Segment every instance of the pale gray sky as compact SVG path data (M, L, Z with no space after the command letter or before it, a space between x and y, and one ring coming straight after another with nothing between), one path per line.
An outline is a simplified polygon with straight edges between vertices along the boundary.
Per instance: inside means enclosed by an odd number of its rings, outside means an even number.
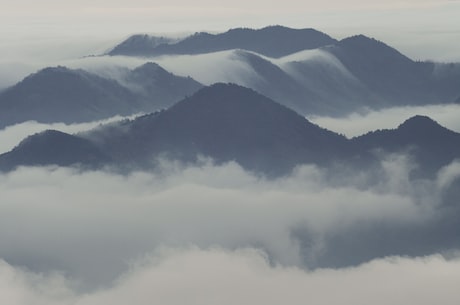
M460 61L460 0L389 0L385 1L363 0L286 0L282 1L262 0L245 1L241 0L223 1L197 0L193 1L181 0L160 0L156 1L140 0L81 0L72 2L56 0L0 0L0 55L11 60L20 61L20 56L25 55L29 57L60 57L85 55L108 47L133 33L170 33L202 31L223 31L235 27L251 27L258 28L268 25L278 24L299 28L311 27L325 32L336 38L340 38L361 33L382 40L415 59L433 59L443 61Z

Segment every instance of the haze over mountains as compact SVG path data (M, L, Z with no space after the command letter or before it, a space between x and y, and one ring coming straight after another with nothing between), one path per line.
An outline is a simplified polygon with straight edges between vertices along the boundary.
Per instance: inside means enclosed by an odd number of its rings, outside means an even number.
M14 86L0 93L0 127L32 120L44 123L61 122L65 123L88 122L107 118L118 115L124 116L144 112L150 112L165 108L201 88L201 84L189 78L176 76L166 71L156 64L152 63L147 63L133 70L121 69L119 81L106 78L81 70L74 70L63 67L45 68L29 76Z
M161 41L161 38L136 35L129 38L113 49L107 54L112 55L121 55L132 56L134 55L151 56L181 54L199 54L216 52L237 49L242 49L255 52L270 57L281 57L295 53L304 50L314 49L334 43L336 40L325 34L313 29L292 29L280 26L271 26L257 30L245 28L232 29L224 33L218 34L211 34L204 32L194 34L176 42Z
M199 33L181 39L140 35L132 36L105 55L81 58L64 65L42 69L0 93L0 241L0 303L15 305L44 304L75 305L137 303L149 304L158 299L167 304L257 304L303 304L307 301L331 304L458 304L457 282L460 278L460 223L460 130L429 114L428 108L447 113L454 122L460 96L460 65L414 61L384 43L359 34L339 41L316 30L272 26L257 30L241 28L219 34ZM375 110L366 120L385 121L387 130L360 123L356 116L369 114L368 109ZM350 137L342 123L347 120L361 126ZM324 122L320 118L335 120L334 132L312 122Z
M354 36L338 41L324 34L311 29L298 30L277 26L257 30L245 29L234 29L222 34L215 35L200 33L190 36L178 42L161 44L152 49L148 43L143 55L166 62L163 56L192 55L200 54L212 61L212 53L233 50L241 50L222 54L243 65L237 83L255 90L286 105L303 114L320 114L339 115L364 108L378 109L391 106L435 104L456 102L460 93L458 86L460 79L460 64L442 64L414 61L384 43L362 35ZM121 54L116 46L109 55L139 56L137 52L129 52L128 40L122 43L124 49ZM183 73L194 76L200 68L194 65L192 69L170 65L178 74ZM232 69L222 62L222 68ZM229 80L214 78L214 82ZM283 52L275 49L280 46L284 48ZM138 49L137 43L132 49ZM251 45L257 45L258 49Z
M327 35L311 29L299 30L276 26L259 29L234 29L221 34L198 33L179 40L152 37L145 35L134 35L114 48L108 55L119 55L143 58L148 63L131 71L121 67L116 74L93 73L62 67L42 69L0 93L0 128L32 119L41 122L83 122L107 118L112 116L154 111L168 107L206 85L218 82L232 82L255 90L303 115L343 116L349 113L390 107L457 103L460 98L460 65L414 61L381 42L361 35L337 41Z
M427 117L415 116L402 124L396 130L377 131L349 140L342 136L316 126L293 111L247 88L229 84L216 84L201 90L166 110L97 128L85 134L75 135L49 131L32 136L21 143L10 152L0 156L0 168L10 170L20 165L82 165L88 168L99 168L104 165L116 165L123 170L154 168L161 159L177 160L194 163L198 162L200 157L210 158L218 163L235 161L246 169L271 176L287 174L297 166L304 164L323 166L345 163L358 169L367 168L378 161L379 155L375 152L409 154L420 167L420 175L432 175L443 167L460 157L460 135L442 127Z

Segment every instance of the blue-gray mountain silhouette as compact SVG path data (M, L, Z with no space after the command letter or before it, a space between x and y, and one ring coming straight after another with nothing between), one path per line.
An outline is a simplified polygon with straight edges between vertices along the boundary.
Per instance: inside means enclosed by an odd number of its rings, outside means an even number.
M47 123L58 122L70 123L96 120L120 114L125 115L142 110L141 104L131 92L113 80L109 80L81 70L71 70L64 67L46 68L27 77L22 81L0 94L0 127L31 120Z
M340 41L336 44L325 49L335 55L347 68L356 77L368 88L380 98L369 102L371 106L383 107L390 106L425 104L452 103L459 94L458 90L460 83L460 65L454 64L436 64L432 62L420 62L414 61L382 42L362 35L358 35ZM378 105L371 105L373 101Z
M151 112L168 107L187 96L194 93L204 86L190 77L183 77L175 75L167 71L157 64L152 62L147 63L127 72L122 82L125 84L144 101L145 105L142 110L145 112Z
M414 61L393 48L380 41L361 35L354 36L338 41L328 36L324 39L314 38L318 33L310 29L296 30L278 26L258 30L246 29L234 29L221 34L198 33L173 44L161 44L149 51L150 56L162 55L197 54L233 49L241 49L235 52L236 59L247 63L253 69L246 75L242 75L239 84L253 89L287 106L304 115L318 114L323 115L341 115L363 109L378 109L399 106L455 103L460 96L460 64L448 64ZM274 62L259 56L282 57L299 51L317 49L322 52L326 52L342 67L337 67L326 59L322 61L308 60L294 60L282 69ZM124 54L136 56L135 52ZM275 48L283 48L282 52ZM222 81L216 78L215 82Z
M125 168L146 168L155 166L154 159L165 158L190 162L195 162L199 156L210 157L217 162L236 161L247 169L275 176L289 172L297 165L309 163L321 166L327 166L338 163L346 163L359 168L378 165L378 159L373 152L377 149L390 153L399 152L408 153L419 162L422 174L432 174L441 167L460 157L460 135L442 127L428 118L419 116L413 117L394 130L377 131L349 140L342 136L316 126L293 111L249 89L229 84L216 84L201 90L166 110L98 128L86 134L77 136L92 142L104 156L100 161L117 164ZM0 168L7 169L24 164L16 155L28 154L30 159L27 164L57 164L52 154L46 163L41 159L34 161L34 146L21 144L8 154L8 159L3 154L0 158ZM58 140L49 147L58 147L65 145ZM68 159L76 158L77 163L85 164L85 160L78 160L78 157L68 157Z
M334 43L336 40L325 34L313 29L294 29L281 26L271 26L256 30L247 28L236 28L220 34L211 34L204 32L196 33L181 40L175 43L165 43L157 45L153 47L148 43L145 44L145 50L140 50L139 36L134 36L123 42L112 50L108 55L149 56L171 54L198 54L235 49L242 49L256 52L260 54L272 57L280 57L294 53L306 49L314 49ZM145 36L143 40L148 40Z
M90 169L94 169L109 163L110 158L99 149L96 145L89 141L80 137L53 130L48 130L43 132L30 136L23 140L19 145L9 152L1 155L0 168L3 170L11 170L15 168L19 165L26 166L43 166L50 165L65 166L78 165Z
M414 158L416 163L422 165L425 172L434 173L440 168L447 165L457 158L460 158L460 135L440 125L429 117L417 115L407 120L395 129L389 130L378 130L352 139L353 144L362 151L369 151L381 149L388 153L408 153Z
M62 122L67 123L85 122L103 119L118 115L129 115L141 112L149 112L168 107L184 97L193 93L203 86L190 78L175 76L154 63L148 63L131 71L127 71L124 75L124 81L128 86L123 86L116 80L104 78L82 70L74 70L63 67L46 68L25 78L24 80L0 93L0 128L10 125L31 120L46 123Z
M131 36L121 43L119 44L110 51L110 55L122 55L139 56L143 56L148 54L153 51L153 49L159 45L164 44L168 44L173 42L176 40L161 36L152 36L144 34L137 34Z
M205 88L162 112L149 115L125 123L121 126L114 125L93 132L88 137L101 145L102 151L111 152L112 157L122 163L147 162L158 156L185 161L195 161L198 156L212 157L216 162L236 161L247 169L271 173L287 171L298 163L324 163L347 145L347 140L343 137L314 125L293 111L249 89L229 84L216 84Z

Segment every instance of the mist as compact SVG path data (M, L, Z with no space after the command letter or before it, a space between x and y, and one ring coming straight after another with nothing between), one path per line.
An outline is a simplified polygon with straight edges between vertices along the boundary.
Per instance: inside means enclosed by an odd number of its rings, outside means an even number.
M162 170L154 173L136 172L126 176L104 171L83 172L69 168L20 168L13 172L0 175L0 258L13 267L25 268L33 273L46 274L59 274L72 281L75 291L95 291L110 284L129 270L131 263L161 248L194 247L205 250L217 247L230 251L246 248L255 248L265 253L270 264L305 270L320 268L340 268L356 266L369 261L394 255L424 256L457 249L455 239L448 231L456 228L437 224L456 215L452 210L446 210L443 201L460 176L460 165L456 163L444 168L434 180L412 180L409 175L413 165L405 156L387 156L382 162L383 172L375 173L355 173L345 171L333 175L315 166L301 166L288 176L272 180L247 172L233 162L219 166L206 159L200 166L189 167L173 162L164 162ZM416 241L423 236L423 247Z
M0 130L0 154L5 153L9 151L19 144L19 142L28 136L37 133L47 130L56 130L72 134L88 131L101 125L126 119L132 119L142 114L136 114L128 117L116 116L108 119L86 123L72 124L57 123L51 124L39 123L34 121L30 121L10 126Z
M342 117L314 116L307 117L308 120L320 126L344 135L349 138L362 135L370 131L374 131L380 129L395 129L400 124L410 117L417 115L423 115L428 116L443 126L456 132L460 132L460 122L458 119L460 116L460 105L456 104L448 104L444 105L437 105L417 106L399 107L387 108L376 111L365 111L361 113L355 113Z
M356 267L338 270L326 269L311 271L296 268L270 265L264 253L252 248L229 251L219 248L205 250L194 247L182 248L162 249L149 254L131 264L131 268L110 286L91 293L78 293L72 290L70 282L58 274L37 274L0 262L0 286L10 288L2 291L0 298L3 302L13 305L44 304L49 305L58 304L63 305L124 304L134 302L139 305L156 303L160 299L162 304L174 305L185 304L279 304L285 302L292 304L305 304L305 300L317 304L409 304L458 304L458 293L456 284L460 279L460 261L457 257L447 260L437 255L412 259L397 257L375 260Z

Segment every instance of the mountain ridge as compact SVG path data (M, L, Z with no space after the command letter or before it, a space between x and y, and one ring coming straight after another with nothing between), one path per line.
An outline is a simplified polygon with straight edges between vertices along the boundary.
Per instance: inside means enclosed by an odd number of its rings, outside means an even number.
M323 33L313 29L294 29L278 25L265 27L260 29L238 28L231 29L226 32L217 34L212 34L205 32L198 32L172 44L166 43L160 44L153 48L146 48L142 56L155 56L167 54L193 54L206 53L234 49L244 49L256 52L274 58L281 57L301 50L312 49L327 45L336 42L336 40ZM111 51L108 55L130 55L130 52L126 51L122 54ZM116 45L115 49L119 48Z
M44 68L26 77L15 85L8 88L0 93L0 128L31 120L43 123L53 123L60 122L68 124L86 122L105 119L118 115L123 116L152 111L168 107L185 96L194 92L203 86L191 78L177 76L161 68L158 64L147 63L132 70L127 70L121 77L123 84L118 80L104 77L79 69L71 69L61 66Z
M218 163L234 161L246 169L272 176L285 175L301 164L314 164L319 166L330 167L337 163L348 164L357 168L373 166L378 166L379 162L373 151L379 149L387 153L409 153L420 166L421 175L432 175L443 166L460 157L460 135L443 127L426 117L415 116L407 120L395 129L376 131L348 140L343 136L314 125L302 116L289 109L250 89L232 84L216 84L204 88L166 110L153 113L134 119L102 126L84 134L68 135L71 139L78 138L95 151L101 152L98 164L115 165L125 170L140 169L146 170L155 168L159 159L163 158L191 163L196 163L200 156L209 157ZM33 156L35 148L21 144L10 152L0 156L0 168L4 170L23 165L19 156L26 154ZM83 156L68 156L67 160L86 162ZM66 146L58 141L50 144L50 148ZM52 153L47 164L55 164ZM40 159L34 163L42 165L47 163ZM26 165L34 165L32 157ZM61 148L61 152L72 153ZM41 151L40 144L37 149Z

